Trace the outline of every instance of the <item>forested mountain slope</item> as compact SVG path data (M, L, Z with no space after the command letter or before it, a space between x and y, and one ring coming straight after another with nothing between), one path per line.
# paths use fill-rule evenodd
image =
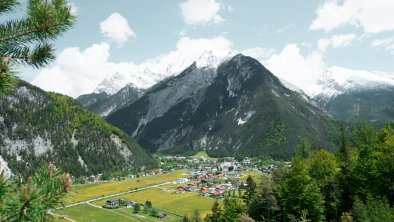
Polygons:
M101 173L122 172L135 170L143 166L149 166L153 161L150 156L143 151L137 143L121 130L108 124L96 114L81 107L76 101L69 97L53 93L49 93L22 81L14 92L0 97L0 152L3 168L7 168L14 174L20 173L24 175L29 175L39 166L51 162L76 176Z

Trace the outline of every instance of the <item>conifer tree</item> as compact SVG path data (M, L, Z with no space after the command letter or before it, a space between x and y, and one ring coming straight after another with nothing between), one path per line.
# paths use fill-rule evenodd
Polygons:
M246 204L246 205L250 205L249 204L254 196L255 196L256 192L256 184L252 177L249 175L247 178L246 182L247 184L245 191L245 192L242 198L243 198Z
M51 41L55 39L67 30L73 25L75 17L71 14L70 7L65 0L27 0L27 14L24 18L7 21L0 25L0 94L10 92L17 82L16 72L12 69L16 64L20 64L30 66L36 68L42 67L54 59L54 50ZM13 12L20 3L16 0L0 0L0 15Z
M27 181L21 181L17 183L13 181L5 179L3 174L0 175L0 222L6 222L48 221L52 218L49 210L61 206L65 194L69 192L71 187L71 177L67 174L58 169L53 164L40 169L32 176L27 179Z
M194 222L202 222L201 214L200 214L199 210L195 210L192 216L191 221Z
M346 128L344 124L344 123L341 124L340 133L340 140L339 151L338 153L341 172L339 179L339 186L341 190L341 207L343 211L347 211L351 209L353 201L352 198L352 189L351 184L352 180L351 169L351 164L350 151L348 142L348 138L346 132Z
M181 218L181 222L191 222L191 220L186 216L188 215L184 215L182 219Z
M209 221L212 222L218 222L220 221L221 213L221 207L216 199L215 202L213 204L211 209L212 213L213 214L209 215Z

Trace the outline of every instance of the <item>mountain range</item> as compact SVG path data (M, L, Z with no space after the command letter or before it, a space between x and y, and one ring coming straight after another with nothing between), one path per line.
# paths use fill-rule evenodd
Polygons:
M394 84L394 76L388 74L376 72L368 72L348 69L340 67L333 67L325 70L322 74L318 74L315 82L301 89L284 79L279 79L286 87L294 91L306 94L321 107L327 111L332 116L342 121L353 123L361 121L368 121L380 124L394 119L394 115L391 112L393 94ZM127 85L142 92L148 89L160 80L178 75L188 61L184 61L176 66L173 64L167 66L176 68L168 68L165 70L178 70L171 74L168 72L163 71L164 74L156 74L154 78L144 72L133 72L134 78L144 78L152 84L148 86L136 81L129 79L132 77L119 77L124 75L117 73L110 75L99 85L94 93L82 96L76 99L84 106L98 113L103 117L107 116L110 112L98 111L86 105L86 102L81 100L84 96L91 97L104 92L114 97L126 97L120 90ZM208 67L216 69L220 63L228 59L231 55L224 57L217 57L212 51L207 51L200 56L196 61L198 67ZM121 107L108 102L97 101L97 105L105 109L112 111ZM118 95L114 95L117 91ZM104 98L102 95L98 97Z
M205 150L212 156L262 156L280 159L288 159L295 154L297 145L304 139L308 139L314 148L335 149L335 142L337 138L337 120L354 123L364 120L379 124L394 120L394 78L378 73L356 73L339 68L328 69L319 79L315 85L311 86L314 90L300 89L285 81L278 78L255 59L240 54L232 57L218 58L211 52L205 52L199 59L185 67L186 61L181 64L171 64L160 70L156 67L132 70L128 75L117 73L109 76L99 84L93 93L81 96L74 100L69 97L44 91L23 81L12 94L0 96L0 166L8 172L28 174L43 163L50 161L77 176L98 173L127 172L155 164L148 153L175 153L185 155L191 154L199 150Z
M333 132L333 124L329 116L304 94L288 89L258 61L250 57L238 55L221 63L218 68L208 67L198 67L195 62L179 75L160 82L145 92L143 96L136 101L112 113L105 118L108 122L122 129L131 136L143 147L150 152L174 152L178 153L193 152L204 149L209 153L216 156L237 155L242 156L261 155L284 159L294 155L296 146L302 137L308 138L314 145L329 148L334 148L330 136Z

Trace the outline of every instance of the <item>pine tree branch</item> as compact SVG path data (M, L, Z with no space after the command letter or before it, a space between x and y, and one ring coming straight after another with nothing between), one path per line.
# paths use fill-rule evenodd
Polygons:
M1 0L0 3L0 13L5 13L12 12L14 8L15 7L20 4L16 1L18 0Z
M30 47L26 46L21 47L13 46L0 47L0 58L4 60L12 61L15 63L21 63L38 68L47 64L55 58L53 50L53 46L47 43L39 44L31 49Z
M42 35L46 35L44 33L48 32L49 29L55 28L61 25L61 22L48 26L46 26L38 28L34 28L26 30L21 31L17 33L15 33L11 35L6 35L6 36L2 38L0 36L0 42L4 42L12 40L19 41L17 40L21 41L22 36L23 37L27 38L24 40L29 42L33 40L42 40ZM33 34L40 34L37 36L30 36ZM50 36L47 37L51 38Z
M75 17L70 12L70 7L62 0L42 1L44 0L30 0L28 4L28 15L25 19L19 20L13 20L6 23L0 27L0 43L3 42L12 41L20 43L30 43L34 41L43 41L51 39L54 39L73 25Z

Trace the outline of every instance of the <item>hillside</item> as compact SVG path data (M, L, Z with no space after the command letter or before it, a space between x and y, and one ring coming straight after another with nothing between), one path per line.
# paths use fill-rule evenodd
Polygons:
M144 148L150 152L171 152L184 153L194 150L206 150L210 155L219 156L233 155L246 156L266 155L278 158L287 158L293 155L301 137L306 137L316 146L331 149L333 145L333 121L325 112L313 104L311 100L303 94L288 89L277 78L255 59L241 55L237 55L221 64L217 69L208 67L200 68L194 63L179 75L165 80L155 85L136 101L114 112L106 118L108 122L122 129L134 138Z
M131 103L135 101L140 97L143 92L141 90L134 87L130 84L128 84L113 95L108 94L105 92L96 92L89 94L82 95L77 98L76 99L82 106L98 114L103 117L104 117L127 104Z
M103 120L99 116L92 112L80 107L76 101L69 97L53 93L49 93L22 81L14 92L9 95L0 97L0 154L3 164L15 174L20 173L24 175L28 175L41 165L51 162L75 176L94 174L100 173L121 172L135 170L143 166L148 166L154 162L129 136L117 128L110 125Z
M349 91L328 99L318 96L313 99L334 117L346 122L355 123L362 121L368 121L378 125L382 125L389 121L394 121L394 87L378 87L374 88Z

